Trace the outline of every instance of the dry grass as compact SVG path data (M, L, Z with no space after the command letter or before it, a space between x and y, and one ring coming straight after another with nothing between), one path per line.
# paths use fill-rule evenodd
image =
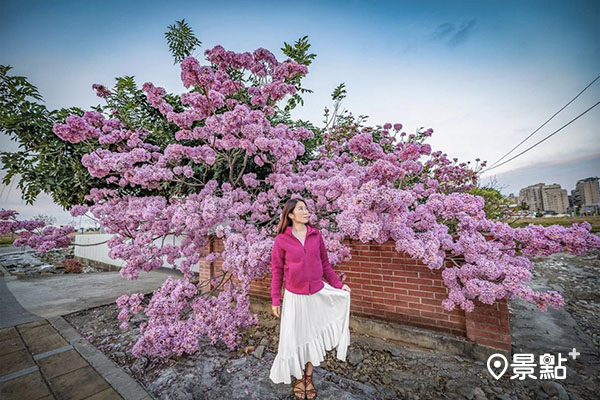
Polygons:
M550 217L546 218L526 218L517 220L517 221L509 224L513 227L524 227L530 224L540 225L547 226L553 225L570 226L575 223L580 223L585 221L589 222L592 226L592 232L600 232L600 216L587 216L583 217L558 217L554 218Z

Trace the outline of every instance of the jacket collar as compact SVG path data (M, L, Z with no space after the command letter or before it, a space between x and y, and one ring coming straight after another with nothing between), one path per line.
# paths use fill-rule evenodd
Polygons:
M315 228L314 228L307 224L306 227L307 228L306 237L307 237L312 234L315 234L318 230ZM292 226L287 226L285 232L288 235L292 237L294 237L292 231Z

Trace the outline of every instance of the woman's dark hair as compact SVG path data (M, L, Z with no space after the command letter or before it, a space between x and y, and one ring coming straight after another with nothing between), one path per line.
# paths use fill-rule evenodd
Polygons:
M276 234L284 233L287 227L288 226L292 226L293 222L289 217L289 214L293 211L295 207L298 202L302 202L307 205L306 201L301 198L288 199L284 206L280 218L280 220L277 227ZM310 226L310 223L305 224Z

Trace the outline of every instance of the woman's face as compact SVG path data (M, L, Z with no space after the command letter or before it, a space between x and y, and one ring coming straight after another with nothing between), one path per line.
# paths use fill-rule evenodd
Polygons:
M289 215L292 220L298 223L304 223L304 224L308 223L309 217L309 213L308 209L304 203L305 202L298 201L296 204L295 208L293 210Z

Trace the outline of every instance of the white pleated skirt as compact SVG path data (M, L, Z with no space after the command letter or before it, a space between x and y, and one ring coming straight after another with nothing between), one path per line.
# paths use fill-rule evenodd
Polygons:
M350 292L335 288L324 281L324 286L319 292L309 295L301 295L290 292L285 288L281 310L280 333L278 351L270 370L270 379L275 383L291 383L291 376L301 379L306 362L311 362L313 366L318 366L325 358L326 352L337 347L337 358L342 361L346 361L347 349L350 343L349 319L350 315Z

